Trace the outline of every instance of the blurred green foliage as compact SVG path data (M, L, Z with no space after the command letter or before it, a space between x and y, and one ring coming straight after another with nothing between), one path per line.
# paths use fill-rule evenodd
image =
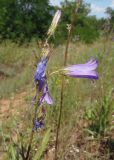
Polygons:
M0 3L0 31L1 39L11 39L17 41L19 41L18 40L22 42L26 40L29 41L30 41L32 37L42 38L45 33L47 30L47 28L52 17L51 12L52 8L54 8L49 5L49 0L37 1L39 0L1 0Z
M66 39L67 35L67 24L70 24L72 19L72 13L76 5L76 4L73 0L71 1L66 1L62 2L60 7L56 6L51 6L51 5L48 0L39 1L35 0L1 0L0 3L0 41L2 41L6 39L10 39L21 44L26 41L27 42L33 40L31 39L39 40L45 37L47 29L48 29L54 14L57 9L61 9L62 11L62 15L60 25L56 33L52 39L50 40L56 44L64 43ZM81 0L81 2L77 15L73 15L75 16L74 29L72 36L72 40L73 42L81 40L82 42L91 43L97 39L100 35L100 33L106 21L107 20L103 19L98 20L95 16L91 16L89 15L90 11L90 5L85 3L83 0ZM114 18L114 13L113 9L109 8L108 7L106 13L110 15L110 26L113 26Z

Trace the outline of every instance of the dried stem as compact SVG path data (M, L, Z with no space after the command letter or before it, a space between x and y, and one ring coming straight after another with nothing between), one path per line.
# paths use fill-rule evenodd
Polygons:
M58 158L57 156L58 152L59 136L60 129L62 114L63 107L64 93L64 89L65 79L63 75L62 79L61 88L61 97L60 104L59 115L56 134L55 150L55 160L59 159ZM64 58L64 66L68 65L67 64L68 57L68 53L69 45L71 40L73 28L76 17L76 14L78 10L80 4L80 0L77 1L78 5L76 5L75 9L73 11L72 17L71 24L67 26L68 31L68 35L65 49Z

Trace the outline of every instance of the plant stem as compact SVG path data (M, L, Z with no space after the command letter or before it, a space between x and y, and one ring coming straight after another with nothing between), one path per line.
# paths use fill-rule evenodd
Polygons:
M33 128L34 130L34 124L35 120L37 117L37 115L38 105L36 104L33 118L33 124L30 136L30 139L28 145L29 143L26 156L26 160L28 160L31 149L32 142L34 134ZM39 97L41 96L38 96L38 103L39 101ZM37 94L36 95L37 97Z
M59 159L58 158L57 156L58 152L59 136L60 129L62 114L63 106L64 94L64 90L65 80L64 76L62 76L61 91L61 97L60 102L59 115L56 134L55 150L55 160ZM75 10L77 13L79 6L79 5L76 5L75 9L73 11L72 17L73 16L71 21L71 25L68 26L68 35L65 49L64 58L64 66L68 65L67 64L68 57L68 53L69 45L71 40L73 27L75 20L76 17L75 16L76 12L75 14ZM80 5L80 0L78 0L78 2Z
M61 121L62 113L63 105L64 91L64 85L65 81L64 76L62 76L61 91L61 97L60 102L59 115L57 127L56 135L55 150L55 160L57 160L58 146L59 134ZM69 44L71 35L71 32L69 32L67 41L65 50L64 63L64 67L67 63L68 53Z
M34 121L36 118L36 114L35 112L33 120L33 124L32 131L31 131L29 143L26 156L26 160L28 160L30 151L31 150L31 146L33 138L34 133L33 129L34 125ZM36 111L37 106L35 109Z

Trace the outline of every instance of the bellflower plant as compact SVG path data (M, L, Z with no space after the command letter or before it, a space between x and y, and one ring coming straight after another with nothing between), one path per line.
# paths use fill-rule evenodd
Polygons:
M50 35L51 37L54 33L59 21L61 15L61 11L59 10L56 12L51 25L47 33L48 36L42 48L41 56L39 61L38 62L36 70L34 76L34 80L36 88L36 95L34 99L35 112L34 114L33 121L32 132L31 130L30 140L28 144L28 147L25 158L24 159L28 160L30 155L32 142L33 140L33 136L35 132L36 131L44 126L45 114L47 113L42 111L45 110L43 105L44 105L45 102L50 105L54 104L53 103L53 101L50 92L49 94L49 89L47 81L46 70L47 64L49 60L50 56L50 46L48 40L49 42ZM84 64L76 64L63 67L65 68L60 69L57 71L55 71L55 73L59 73L65 76L69 76L75 78L83 78L94 79L98 79L98 75L96 71L96 69L98 65L98 61L93 59L91 59L91 60ZM39 113L40 111L40 115L39 117ZM50 77L49 75L48 78ZM65 64L66 66L66 63Z

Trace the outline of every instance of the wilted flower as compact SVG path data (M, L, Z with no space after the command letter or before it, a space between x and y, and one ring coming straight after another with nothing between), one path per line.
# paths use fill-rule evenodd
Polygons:
M48 86L46 80L45 71L48 60L48 57L44 58L46 57L42 57L39 63L38 63L36 71L34 76L34 80L36 84L36 86L39 92L43 91L42 92L42 94L43 94L40 99L39 105L40 105L45 102L46 102L51 105L52 103L53 105L53 101L50 95L48 90Z
M53 104L53 101L48 89L48 85L46 84L44 87L43 95L42 96L40 100L40 104L45 103L43 102L47 102L49 105Z
M43 124L42 120L36 119L34 123L34 126L33 131L37 131L36 130L41 128L44 124Z
M91 60L84 64L71 65L67 67L66 67L63 69L64 75L76 78L85 78L94 79L98 79L98 75L96 71L94 70L96 69L98 65L98 61L93 59L91 59Z
M34 76L34 80L37 86L39 91L41 91L43 88L45 84L46 80L45 73L46 65L48 61L48 57L44 58L46 57L42 57L40 61L37 66L37 68Z
M49 35L53 35L57 26L58 23L61 16L61 11L59 10L57 10L55 14L50 27L47 34Z

